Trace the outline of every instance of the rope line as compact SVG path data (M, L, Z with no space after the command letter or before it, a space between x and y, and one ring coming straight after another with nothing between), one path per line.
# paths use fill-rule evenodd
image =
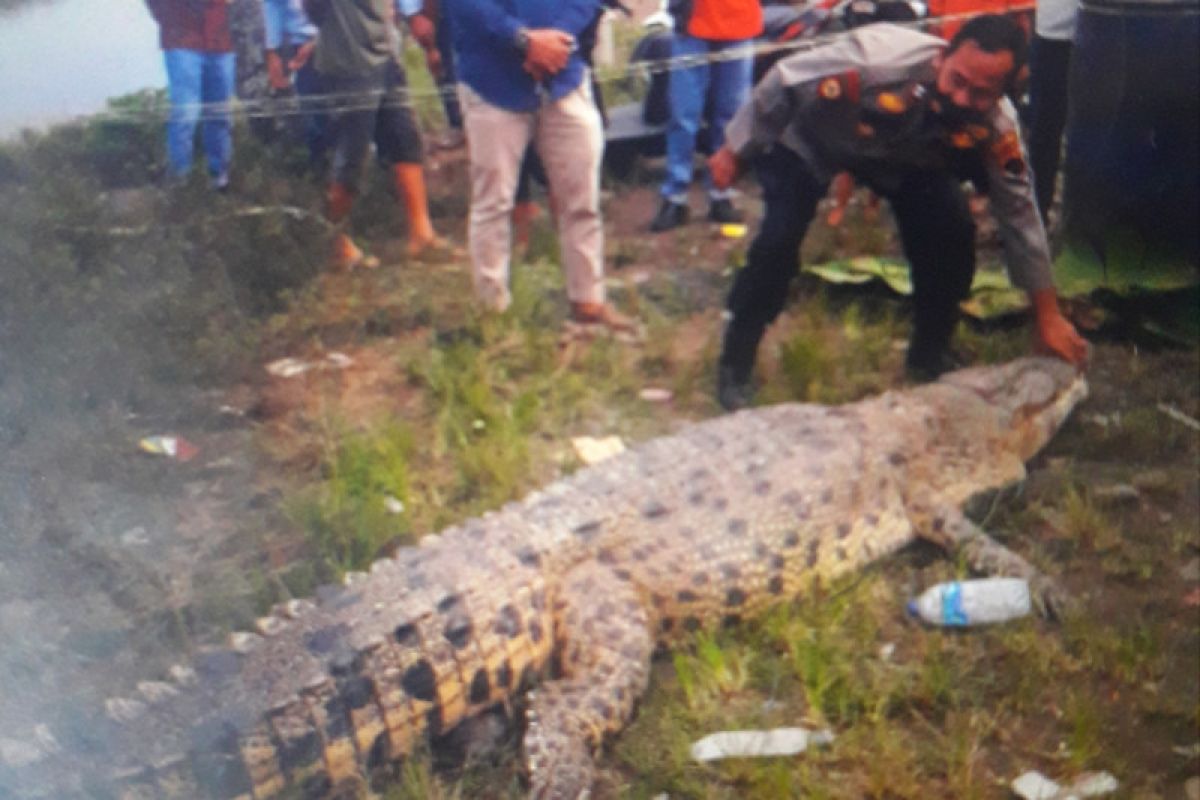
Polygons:
M360 92L339 92L299 95L294 92L281 96L267 96L219 102L202 102L183 104L160 103L143 109L111 109L93 114L74 117L69 121L128 122L165 121L174 117L185 116L201 122L226 118L233 113L242 119L282 118L315 114L330 114L398 107L414 108L457 95L453 86L424 89L398 88ZM739 47L703 54L692 54L648 61L631 62L623 67L596 71L596 82L603 86L704 65L765 55L792 54L815 49L844 35L844 30L786 42L756 42ZM963 21L977 16L979 12L964 12L897 24L902 27L920 30L950 22ZM1010 8L1004 13L1015 14L1033 10L1035 6L1031 3Z

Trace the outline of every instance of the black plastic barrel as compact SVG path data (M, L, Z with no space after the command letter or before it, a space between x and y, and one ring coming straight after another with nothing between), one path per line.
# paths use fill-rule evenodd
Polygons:
M1069 79L1068 139L1064 193L1065 239L1067 246L1098 260L1108 270L1116 241L1122 243L1115 251L1143 253L1145 271L1166 258L1176 270L1182 261L1200 266L1200 0L1082 0Z

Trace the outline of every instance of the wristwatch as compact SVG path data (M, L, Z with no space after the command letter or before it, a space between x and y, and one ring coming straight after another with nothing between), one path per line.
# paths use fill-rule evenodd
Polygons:
M514 35L514 44L519 51L523 54L527 52L530 43L529 30L524 27L519 27Z

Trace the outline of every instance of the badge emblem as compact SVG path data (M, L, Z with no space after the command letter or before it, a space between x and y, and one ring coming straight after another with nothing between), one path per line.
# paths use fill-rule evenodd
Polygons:
M950 137L952 146L958 149L968 149L975 146L976 140L968 133L964 131L954 131Z
M890 114L900 114L907 110L907 103L902 97L894 93L888 92L884 92L879 95L876 101L877 105L881 110Z
M831 101L839 99L842 94L842 88L838 78L827 78L821 82L818 88L818 93L823 99Z
M1013 177L1019 177L1025 173L1025 165L1019 135L1014 131L1008 131L996 141L992 148L992 156L999 167L1006 173Z

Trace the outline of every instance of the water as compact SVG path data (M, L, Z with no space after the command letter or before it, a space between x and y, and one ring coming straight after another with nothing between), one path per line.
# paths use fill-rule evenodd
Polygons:
M41 128L52 123L100 111L108 98L150 87L165 87L166 78L158 43L158 30L142 0L44 0L21 3L0 15L0 138L10 138L24 127Z

